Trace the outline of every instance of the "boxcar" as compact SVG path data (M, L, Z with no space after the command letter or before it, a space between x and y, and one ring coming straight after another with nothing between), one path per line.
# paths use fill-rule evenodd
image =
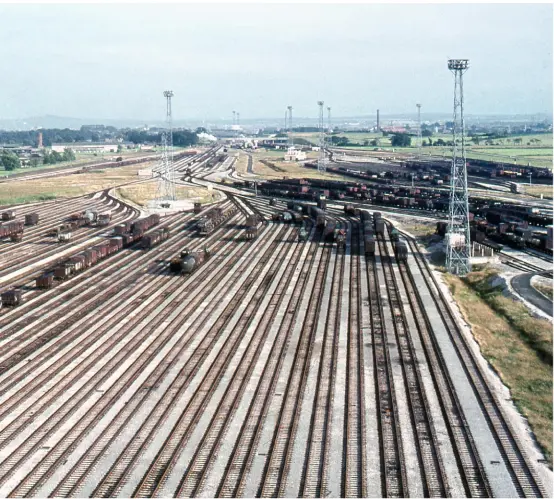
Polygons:
M53 283L54 277L52 273L46 273L36 278L36 287L40 289L50 289L53 285Z
M28 226L37 225L39 221L39 215L40 214L36 213L25 214L25 225Z
M22 300L22 295L21 290L17 289L12 289L14 290L9 290L1 294L1 301L3 306L16 306L20 304Z

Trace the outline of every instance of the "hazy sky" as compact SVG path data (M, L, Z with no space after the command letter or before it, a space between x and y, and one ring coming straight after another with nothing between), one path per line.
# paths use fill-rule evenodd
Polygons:
M174 90L174 119L230 117L233 109L241 112L241 119L283 116L286 105L293 105L295 116L317 116L317 99L332 107L333 116L368 115L380 107L382 114L415 112L415 103L422 102L422 112L449 112L452 106L452 76L447 69L447 58L469 58L471 67L465 77L466 114L552 112L552 5L542 4L442 4L365 4L179 4L61 5L0 5L0 56L3 68L0 84L0 118L19 118L46 114L95 118L156 119L164 117L163 89Z

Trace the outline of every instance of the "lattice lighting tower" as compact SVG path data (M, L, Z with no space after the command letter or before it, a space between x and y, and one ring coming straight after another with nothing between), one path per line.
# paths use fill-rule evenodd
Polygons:
M173 159L172 124L172 116L171 99L174 94L172 90L167 90L162 93L166 99L166 127L162 135L162 155L158 188L158 200L163 201L173 201L176 199L175 190Z
M324 101L318 101L317 103L319 107L319 121L318 125L319 129L319 148L318 167L318 171L322 172L326 172L325 153L325 142L324 119L324 111L323 107L324 105Z
M416 104L418 116L417 118L418 120L417 138L418 144L417 143L418 149L418 159L421 159L422 138L421 121L421 104L417 103L419 104Z
M287 105L288 115L288 122L289 120L288 129L288 147L293 147L292 128L292 113L293 107L289 105L288 107Z
M233 120L232 125L234 126L236 123L236 111L233 110L232 112L233 114Z
M448 272L458 275L465 275L471 270L470 261L471 250L468 201L467 175L465 141L464 103L463 96L463 75L469 67L469 59L450 59L448 63L448 68L454 76L453 142L450 193L449 217L446 241L446 267Z
M237 126L240 126L240 113L238 112L237 111L236 116L237 116L236 121Z
M328 124L327 129L328 127L328 132L331 133L331 107L328 106L327 108L328 114Z

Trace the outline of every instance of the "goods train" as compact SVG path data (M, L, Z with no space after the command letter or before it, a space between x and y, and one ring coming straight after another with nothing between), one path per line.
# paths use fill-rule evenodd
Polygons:
M171 260L169 267L171 272L182 274L190 274L192 273L209 259L211 255L208 249L204 248L203 250L194 252L188 249L183 250L180 254L180 256Z
M121 224L129 230L122 232L117 232L105 241L56 264L52 269L47 271L36 279L36 286L40 289L48 289L52 287L54 279L59 280L65 280L82 271L94 265L99 261L133 244L140 242L143 249L148 249L161 242L169 237L169 229L164 227L145 235L144 231L158 224L160 220L159 215L155 214L143 219L139 219L131 223ZM59 232L59 238L70 240L71 232Z

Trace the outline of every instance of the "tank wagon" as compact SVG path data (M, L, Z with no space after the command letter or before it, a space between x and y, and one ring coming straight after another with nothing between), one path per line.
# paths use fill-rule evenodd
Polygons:
M109 214L99 214L96 221L96 225L99 226L108 226L111 220L111 214L107 213Z
M298 229L298 234L297 232L299 242L303 242L307 241L309 234L307 230L303 225L302 227Z
M201 251L192 251L187 248L182 251L178 257L171 260L169 267L171 272L182 274L191 274L199 267L205 263L211 256L209 251L206 247Z

